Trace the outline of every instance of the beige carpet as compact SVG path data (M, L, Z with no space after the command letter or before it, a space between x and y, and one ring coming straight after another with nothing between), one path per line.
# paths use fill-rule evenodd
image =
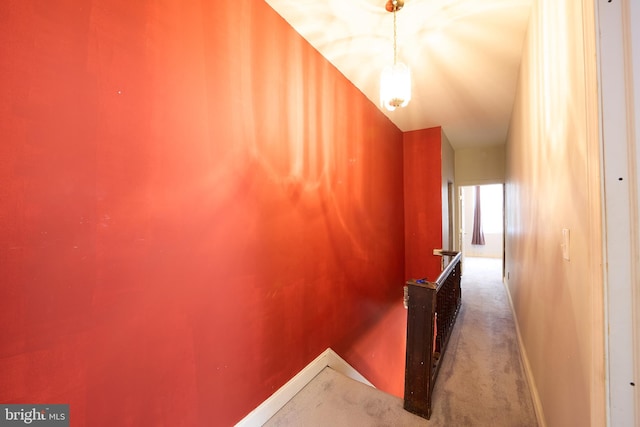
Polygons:
M501 260L467 258L464 265L462 282L463 304L449 343L434 390L432 405L432 418L428 421L402 410L402 400L345 377L330 368L324 370L274 416L266 425L271 427L282 426L377 426L467 426L520 427L537 426L530 394L521 363L513 320L501 278Z
M281 410L264 425L270 427L294 426L315 427L332 426L330 427L385 426L404 427L426 425L426 420L404 411L402 399L382 392L345 376L328 367L322 371Z

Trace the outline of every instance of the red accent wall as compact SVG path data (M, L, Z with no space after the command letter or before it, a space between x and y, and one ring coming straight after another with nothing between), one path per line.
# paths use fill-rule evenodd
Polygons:
M433 249L442 248L442 139L440 126L432 128L414 131L404 133L404 178L405 230L405 279L425 278L435 282L441 271L441 258L433 255Z
M0 403L70 403L72 426L229 425L238 421L329 346L345 355L375 383L380 382L394 391L399 380L384 379L384 364L397 363L398 350L387 349L387 343L374 340L363 350L356 342L393 311L401 300L404 269L403 165L402 132L262 1L207 2L132 0L42 2L33 0L4 0L0 17L0 323ZM384 333L401 341L405 332L399 319Z

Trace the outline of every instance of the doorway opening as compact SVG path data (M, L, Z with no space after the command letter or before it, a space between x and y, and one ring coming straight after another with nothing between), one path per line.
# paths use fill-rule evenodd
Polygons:
M504 184L490 184L475 186L463 186L459 188L460 202L460 225L459 248L464 257L499 259L503 265L504 253Z

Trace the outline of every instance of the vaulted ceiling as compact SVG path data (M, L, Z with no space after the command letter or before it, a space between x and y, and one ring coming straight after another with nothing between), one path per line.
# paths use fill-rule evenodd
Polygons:
M408 65L412 74L412 100L408 106L391 112L381 109L403 132L437 126L442 127L454 148L501 144L505 142L514 99L522 48L532 0L405 0L404 8L397 13L398 60ZM385 10L386 0L264 0L372 101L379 106L379 81L381 69L393 62L393 14Z

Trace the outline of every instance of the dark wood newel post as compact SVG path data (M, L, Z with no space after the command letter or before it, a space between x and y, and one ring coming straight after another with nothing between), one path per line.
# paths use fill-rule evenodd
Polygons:
M428 419L431 414L430 402L431 398L430 380L432 376L433 360L433 348L434 314L436 310L436 295L435 284L427 282L423 284L413 280L408 282L408 296L407 307L408 311L407 332L407 347L405 371L405 385L404 408L411 412Z
M405 285L405 305L408 309L407 320L407 340L405 374L404 409L427 419L431 417L431 401L435 381L461 304L461 253L440 251L437 254L453 258L434 283L424 280L410 280Z

